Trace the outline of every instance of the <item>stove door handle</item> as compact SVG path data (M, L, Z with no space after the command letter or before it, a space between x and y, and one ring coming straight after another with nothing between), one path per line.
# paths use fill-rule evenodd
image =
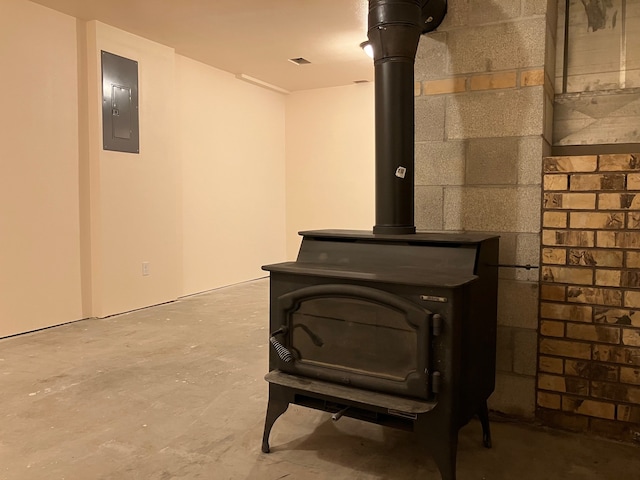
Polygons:
M269 340L271 344L282 361L286 363L290 363L293 359L291 352L285 347L272 335Z

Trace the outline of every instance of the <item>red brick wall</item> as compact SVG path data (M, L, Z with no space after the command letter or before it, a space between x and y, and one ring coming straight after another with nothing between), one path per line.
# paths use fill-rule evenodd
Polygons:
M640 155L602 155L598 156L556 157L545 158L544 166L538 374L537 383L537 415L544 422L552 426L595 433L623 440L631 440L640 436Z

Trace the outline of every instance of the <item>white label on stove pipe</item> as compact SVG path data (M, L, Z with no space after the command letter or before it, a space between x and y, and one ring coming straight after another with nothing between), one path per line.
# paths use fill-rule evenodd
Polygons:
M407 169L404 167L403 166L399 166L396 171L395 176L396 174L396 177L403 179L405 178Z

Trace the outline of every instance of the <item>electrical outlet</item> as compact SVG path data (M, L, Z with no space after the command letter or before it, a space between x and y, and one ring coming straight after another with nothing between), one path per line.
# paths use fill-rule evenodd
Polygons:
M150 275L150 266L149 262L142 262L142 274L143 276L147 276Z

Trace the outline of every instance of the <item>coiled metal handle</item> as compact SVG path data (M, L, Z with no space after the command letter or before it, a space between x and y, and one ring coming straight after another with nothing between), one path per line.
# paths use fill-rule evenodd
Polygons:
M280 358L286 363L290 363L293 359L291 352L285 347L272 335L269 340L271 344L274 348Z

